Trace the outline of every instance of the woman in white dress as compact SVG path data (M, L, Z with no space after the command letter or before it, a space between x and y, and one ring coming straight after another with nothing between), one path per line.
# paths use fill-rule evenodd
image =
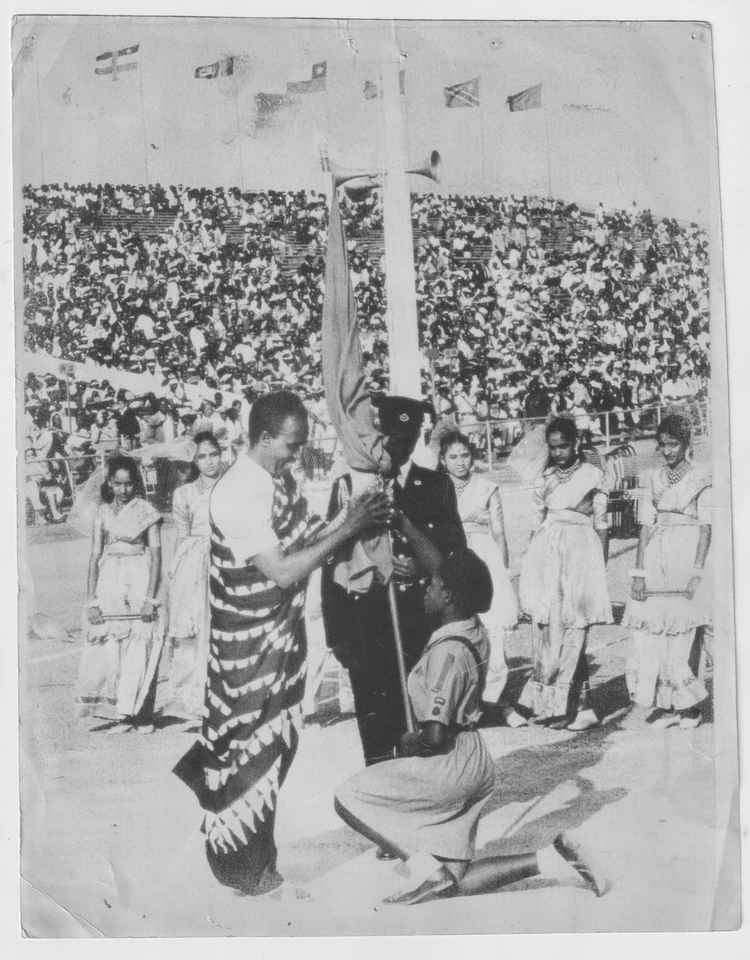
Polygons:
M608 549L607 498L604 475L599 468L581 458L578 449L578 435L574 420L560 416L549 423L545 432L548 450L548 466L534 484L535 529L522 563L519 589L521 606L532 619L532 672L519 699L519 704L529 709L538 721L580 732L599 723L590 699L586 645L589 628L592 624L613 622L605 574Z
M210 536L209 504L211 492L222 471L222 453L218 440L210 431L204 431L195 436L194 464L198 475L196 479L177 488L174 494L172 512L176 530L175 554L168 573L168 636L165 653L160 669L161 678L157 701L161 715L181 717L192 724L202 715L209 643L209 588L208 579Z
M646 494L640 505L641 528L635 569L631 570L631 594L623 620L633 630L633 658L628 671L628 680L631 696L635 703L650 710L647 721L658 727L696 727L701 721L701 705L708 695L705 686L693 673L689 660L696 629L711 622L711 581L708 564L712 525L711 480L709 473L694 466L689 459L691 436L689 423L680 415L668 415L657 427L657 445L666 463L651 472L646 481Z
M159 584L161 564L160 514L136 493L141 485L138 469L131 457L115 456L107 464L107 478L101 489L102 502L95 511L88 576L85 636L79 672L77 699L80 714L105 717L118 721L117 732L136 729L140 732L153 732L153 702L156 674L163 638L156 595Z
M475 472L473 468L473 454L469 439L459 431L454 430L443 434L440 443L441 463L453 482L456 493L459 514L463 524L468 546L486 563L491 575L493 587L492 605L482 619L490 637L490 653L482 699L485 703L498 706L501 717L507 725L517 727L525 725L526 721L508 704L501 700L508 678L508 668L505 656L505 639L518 622L518 603L508 570L508 549L500 490L496 482Z

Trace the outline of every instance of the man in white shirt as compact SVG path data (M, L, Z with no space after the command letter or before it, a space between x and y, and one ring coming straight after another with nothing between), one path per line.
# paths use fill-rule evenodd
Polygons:
M288 469L308 439L307 413L298 396L282 390L257 399L253 405L249 422L249 450L242 452L213 489L210 508L211 530L210 583L211 632L206 697L202 737L174 768L178 776L194 790L206 814L203 825L208 863L219 882L251 896L266 892L283 881L276 869L277 854L274 836L276 798L296 752L305 674L304 602L308 575L339 547L365 529L384 525L391 510L383 493L370 493L350 503L328 527L310 513Z

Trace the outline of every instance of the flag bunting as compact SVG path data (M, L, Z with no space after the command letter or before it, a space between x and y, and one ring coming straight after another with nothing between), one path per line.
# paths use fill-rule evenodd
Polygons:
M516 94L509 96L506 101L511 112L515 112L524 110L541 108L542 104L541 94L542 88L542 84L537 84L522 91Z
M449 108L468 107L478 107L480 102L479 97L479 79L478 77L450 86L444 87L445 106Z
M120 73L134 70L138 67L137 56L139 49L139 44L134 44L116 51L109 51L96 56L95 74L103 76L111 76L112 80L117 80Z

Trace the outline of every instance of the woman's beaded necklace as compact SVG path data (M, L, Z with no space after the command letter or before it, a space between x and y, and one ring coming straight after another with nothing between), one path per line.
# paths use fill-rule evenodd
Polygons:
M555 468L555 473L558 479L562 483L567 482L574 474L580 465L580 461L575 461L572 465L566 468L558 467Z
M458 494L462 493L466 488L469 484L471 480L471 473L469 473L466 478L461 479L454 476L452 477L456 492Z
M690 467L689 463L684 460L674 469L666 467L666 475L669 485L676 485L686 474Z

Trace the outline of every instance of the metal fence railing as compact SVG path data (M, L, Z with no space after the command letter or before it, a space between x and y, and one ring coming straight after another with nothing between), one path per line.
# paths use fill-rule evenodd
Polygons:
M591 429L593 442L607 448L633 440L652 437L666 412L679 411L688 417L692 425L694 441L700 443L709 437L711 430L711 411L708 399L636 407L631 410L602 411L583 414L576 418L580 429ZM40 512L48 519L51 513L48 492L59 487L59 508L64 514L72 507L77 492L98 466L104 466L116 449L100 449L98 453L27 460L25 479L25 506L27 523L35 523ZM459 415L455 423L473 441L480 464L489 470L497 469L507 458L517 443L532 429L545 423L548 418L495 419L481 420ZM172 492L185 478L186 464L136 458L146 497L162 510L170 510ZM338 438L334 436L315 437L301 452L299 467L306 480L323 482L328 479L340 450ZM631 476L619 478L609 503L619 529L630 529L637 521L637 507L633 507L636 480ZM148 449L147 445L139 450L144 454Z

